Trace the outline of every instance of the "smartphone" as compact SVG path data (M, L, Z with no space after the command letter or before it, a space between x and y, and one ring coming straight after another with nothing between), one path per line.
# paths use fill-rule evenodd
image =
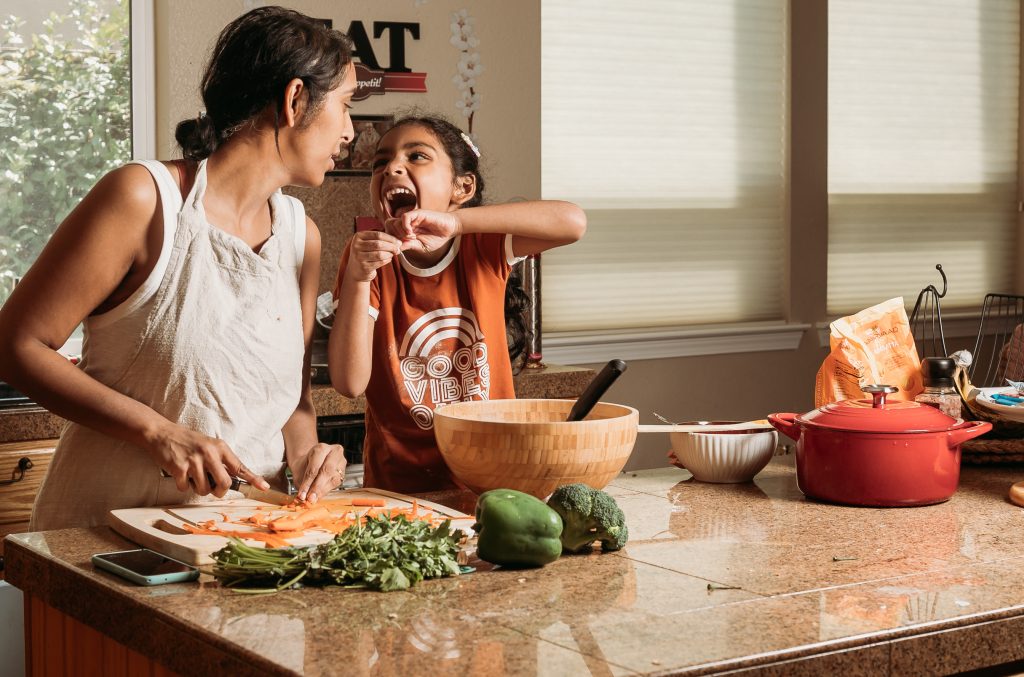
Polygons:
M142 548L132 550L95 554L91 558L94 565L140 585L155 585L196 580L199 576L199 569L193 566L165 556L149 549Z

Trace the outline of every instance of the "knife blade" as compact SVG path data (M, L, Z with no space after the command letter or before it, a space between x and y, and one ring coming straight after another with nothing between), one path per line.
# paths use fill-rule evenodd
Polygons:
M246 498L276 505L285 505L291 503L297 499L290 495L273 489L263 490L256 488L242 478L234 477L231 484L230 489L241 492Z
M240 492L247 498L276 505L286 505L297 499L293 496L273 489L263 490L257 488L253 486L245 479L238 477L232 477L232 482L228 489ZM161 468L161 477L168 478L171 476ZM214 485L213 477L208 474L207 476L210 486ZM191 478L189 478L189 484L193 483Z

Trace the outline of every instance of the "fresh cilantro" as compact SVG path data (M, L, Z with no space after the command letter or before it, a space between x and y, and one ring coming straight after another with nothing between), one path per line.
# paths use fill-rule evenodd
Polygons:
M233 537L226 546L213 554L215 563L212 572L224 585L246 593L273 592L302 585L335 585L366 588L383 591L405 590L423 579L459 575L460 569L456 559L462 532L451 528L449 520L434 528L422 520L409 520L403 514L393 519L382 515L354 525L323 545L268 549L249 546Z

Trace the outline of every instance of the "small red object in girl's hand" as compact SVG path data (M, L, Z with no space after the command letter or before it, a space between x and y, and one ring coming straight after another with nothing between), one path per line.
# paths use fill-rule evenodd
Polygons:
M370 216L357 216L355 219L355 226L356 232L360 232L370 230L384 230L383 225L376 217Z

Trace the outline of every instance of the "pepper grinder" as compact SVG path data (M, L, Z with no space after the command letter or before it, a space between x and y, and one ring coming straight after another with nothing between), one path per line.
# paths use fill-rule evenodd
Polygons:
M953 359L946 357L927 357L922 360L921 370L923 379L924 389L920 394L915 397L915 401L937 408L945 414L956 419L961 418L962 409L961 398L954 381L956 365Z

